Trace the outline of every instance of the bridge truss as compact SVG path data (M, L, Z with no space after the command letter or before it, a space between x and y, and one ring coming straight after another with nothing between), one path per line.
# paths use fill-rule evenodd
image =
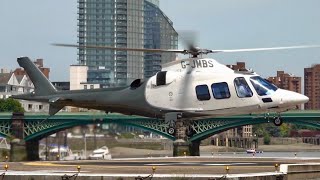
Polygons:
M169 134L168 130L169 124L164 121L165 120L159 119L147 118L135 116L128 116L117 114L101 114L93 113L89 114L77 113L61 113L51 117L45 115L33 114L27 114L22 117L18 118L13 118L11 114L0 114L0 135L10 138L14 138L18 131L22 132L23 139L27 141L32 140L39 140L47 136L65 129L90 124L101 124L105 123L110 124L110 123L134 127L153 132L168 138L168 139L175 140L175 136ZM220 132L246 125L249 125L265 123L272 123L273 116L271 115L267 117L254 115L244 115L242 116L237 116L213 118L198 120L189 122L189 129L193 133L189 134L188 141L200 141ZM289 123L320 128L320 112L301 111L297 112L282 113L283 123ZM16 128L18 123L20 119L21 127Z

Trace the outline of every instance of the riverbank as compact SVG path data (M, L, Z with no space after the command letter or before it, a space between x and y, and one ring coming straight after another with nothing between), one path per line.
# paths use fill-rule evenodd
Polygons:
M320 146L316 145L309 144L303 143L295 143L297 144L279 145L280 144L274 145L259 145L257 149L257 150L261 151L272 152L297 152L301 151L308 152L315 152L319 151L320 153ZM200 149L201 152L235 152L244 151L244 149L242 148L236 148L232 147L228 148L227 147L207 146L201 146Z
M172 156L172 150L156 150L144 149L140 149L121 147L115 147L110 149L113 158L117 158L138 157L161 157ZM298 144L282 145L259 145L258 150L266 152L320 152L320 146L310 144L300 143L296 143ZM211 146L200 146L200 154L211 154L212 152L216 153L217 152L243 152L246 150L242 148L234 148L220 147L209 145Z

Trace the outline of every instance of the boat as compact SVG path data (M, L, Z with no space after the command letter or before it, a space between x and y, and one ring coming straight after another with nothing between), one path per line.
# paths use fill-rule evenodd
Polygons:
M85 159L85 158L82 154L78 153L73 153L71 149L67 146L68 147L62 146L60 148L56 146L52 146L54 147L48 148L47 152L45 148L39 151L39 156L40 160L76 160ZM46 152L48 153L46 156Z
M249 149L248 150L247 148L246 153L250 154L255 153L263 153L263 151L259 151L253 148Z
M107 146L104 146L100 148L93 151L93 153L89 155L89 159L93 160L104 159L110 159L112 158L108 148Z

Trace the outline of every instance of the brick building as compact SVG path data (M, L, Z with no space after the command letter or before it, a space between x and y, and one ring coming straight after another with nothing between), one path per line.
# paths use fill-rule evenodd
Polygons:
M234 70L240 71L244 71L247 70L245 66L245 62L238 62L234 65L225 65L228 67Z
M47 68L43 67L43 59L36 59L36 61L34 61L34 64L36 64L42 73L49 79L50 68ZM26 75L26 71L25 73L24 69L20 68L17 68L14 72L15 75L17 76L21 76Z
M283 71L277 71L277 76L275 77L269 77L268 80L277 86L282 89L284 89L292 91L299 93L301 93L301 77L299 77L286 73Z
M316 64L309 68L305 68L304 71L304 89L305 95L309 97L309 102L305 104L305 109L320 109L320 64Z

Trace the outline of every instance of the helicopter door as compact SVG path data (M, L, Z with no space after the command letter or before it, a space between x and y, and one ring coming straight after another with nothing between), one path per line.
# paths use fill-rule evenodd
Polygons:
M234 79L234 84L236 91L238 97L241 98L249 98L253 96L253 92L251 90L244 77L239 77Z
M237 105L237 109L240 110L246 111L249 113L256 112L259 107L260 101L256 96L253 92L250 85L248 83L247 79L244 77L238 77L234 79L234 85L237 97L234 97L233 100Z

